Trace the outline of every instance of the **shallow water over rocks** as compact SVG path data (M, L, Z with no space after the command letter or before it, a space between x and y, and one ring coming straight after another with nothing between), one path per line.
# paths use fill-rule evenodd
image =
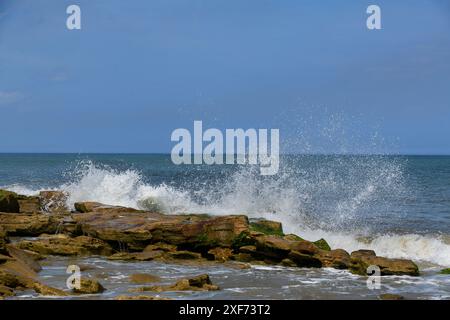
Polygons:
M43 269L39 274L39 280L50 286L65 290L66 280L70 275L65 272L68 265L77 264L82 267L82 276L90 276L99 280L107 290L101 294L62 297L66 299L114 299L120 296L146 295L174 299L225 299L229 300L238 299L377 299L380 294L391 293L402 295L407 299L450 299L450 276L438 274L438 269L422 270L420 277L401 276L385 276L381 278L381 290L368 290L366 283L366 278L351 274L347 271L327 268L319 269L297 268L290 268L278 266L253 266L248 269L240 269L227 264L214 263L197 265L190 263L181 263L173 264L154 261L136 262L111 261L101 257L78 258L70 257L50 257L41 261ZM175 283L179 279L207 273L213 282L221 288L217 291L200 291L196 292L188 291L155 293L151 292L128 292L141 286L130 281L130 276L137 273L145 273L159 277L160 281L156 285L166 285ZM19 292L13 299L34 298L44 299L53 297L40 297L32 291Z

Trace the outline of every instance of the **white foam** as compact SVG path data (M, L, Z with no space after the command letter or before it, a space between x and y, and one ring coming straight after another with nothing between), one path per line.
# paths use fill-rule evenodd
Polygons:
M398 234L392 234L373 236L369 239L362 240L360 236L352 234L319 230L312 230L304 229L297 232L307 239L315 240L321 238L325 238L332 248L342 248L350 252L359 249L370 249L375 251L377 255L392 258L399 258L410 259L420 262L428 262L445 267L450 265L450 245L447 240L438 235Z
M276 180L262 181L255 178L255 173L251 170L238 171L222 187L220 197L210 201L210 190L207 185L200 192L205 204L200 204L193 200L187 190L177 189L164 184L155 186L144 183L141 174L134 170L120 171L104 167L98 167L91 163L85 163L76 175L76 179L57 188L69 192L68 203L71 207L75 201L96 201L107 204L146 209L144 200L149 199L156 200L167 213L245 214L251 217L261 217L282 222L285 233L295 233L306 239L314 241L324 237L332 248L342 248L349 251L365 248L375 250L378 255L395 258L406 258L435 264L448 267L450 263L450 243L438 235L390 234L374 236L369 234L370 240L361 240L361 230L350 233L341 231L339 227L342 221L352 220L360 208L374 197L381 185L395 184L398 169L376 172L360 185L365 186L353 191L353 196L347 199L338 199L335 205L337 214L329 218L328 224L335 227L332 232L320 227L311 227L302 210L303 203L310 201L313 192L324 188L333 183L334 177L330 176L326 179L319 175L321 179L315 179L317 185L312 188L303 181L294 184L288 179L290 172L281 173L281 178ZM39 191L18 185L14 185L7 188L20 194L33 195Z

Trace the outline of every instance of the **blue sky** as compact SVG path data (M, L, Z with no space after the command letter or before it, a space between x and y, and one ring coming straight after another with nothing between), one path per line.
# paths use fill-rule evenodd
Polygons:
M77 0L0 0L0 152L169 152L173 144L170 140L171 131L181 127L192 128L193 120L203 120L204 127L231 128L279 128L283 152L384 152L422 154L450 154L450 4L445 0L350 1L277 0ZM82 30L70 31L66 29L66 7L71 4L79 4L82 11ZM382 11L382 30L370 31L366 28L366 9L369 4L378 4Z

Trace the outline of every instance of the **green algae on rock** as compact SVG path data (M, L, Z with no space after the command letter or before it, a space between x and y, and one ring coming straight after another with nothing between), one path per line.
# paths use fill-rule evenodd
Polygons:
M450 275L450 268L444 268L446 269L442 269L440 272L440 274L443 274Z

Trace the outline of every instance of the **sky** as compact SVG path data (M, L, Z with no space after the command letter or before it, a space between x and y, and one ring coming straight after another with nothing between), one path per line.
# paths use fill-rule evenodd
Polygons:
M174 144L170 139L171 132L178 128L193 129L193 120L202 120L204 128L279 128L281 151L292 153L367 153L450 154L450 3L445 0L348 1L314 0L128 0L0 0L0 152L50 152L149 153L169 152ZM67 30L66 7L75 3L81 7L81 30ZM381 7L382 30L368 30L366 9L372 3Z

